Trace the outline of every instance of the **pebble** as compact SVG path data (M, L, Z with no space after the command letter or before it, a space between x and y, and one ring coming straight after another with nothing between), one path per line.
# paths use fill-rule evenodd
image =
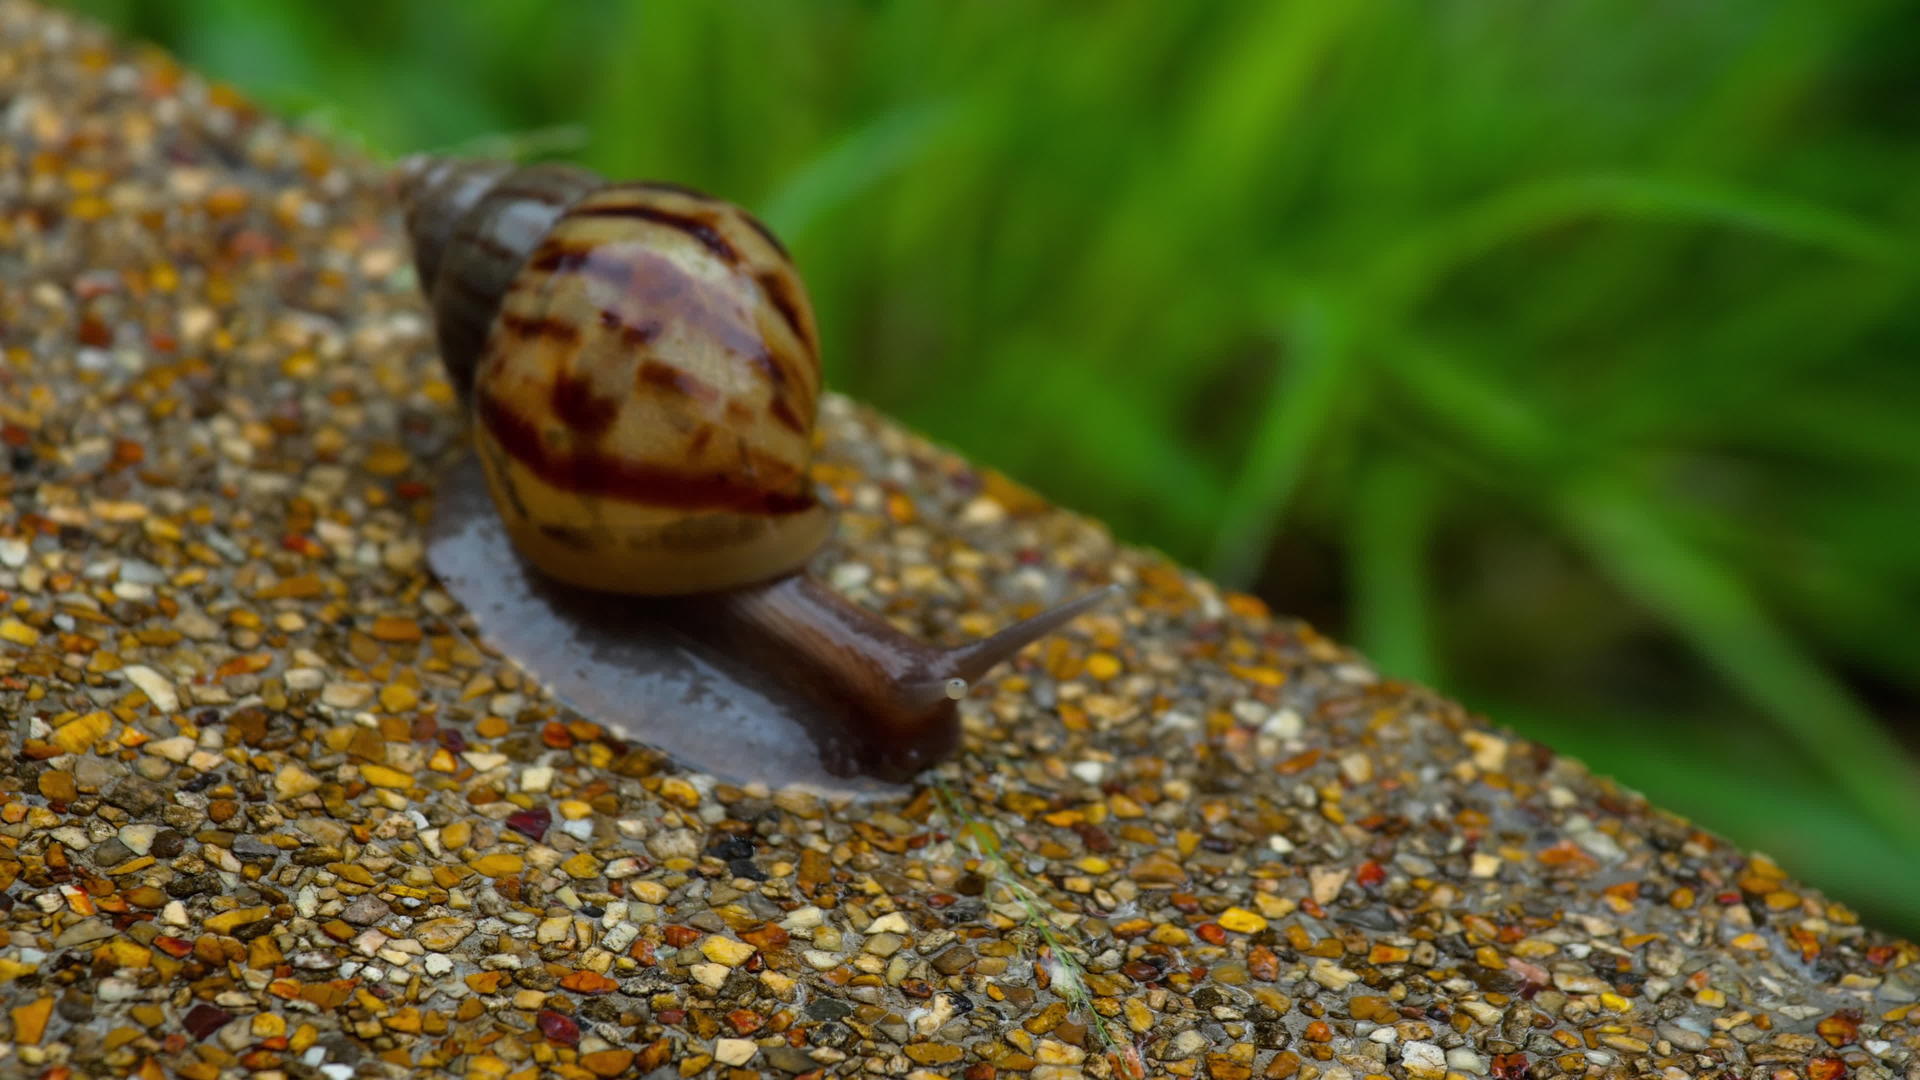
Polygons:
M323 705L342 710L356 710L364 708L372 702L375 692L375 686L362 683L334 682L326 684L320 693L320 700Z
M755 953L754 948L750 945L718 935L712 935L702 940L699 947L702 954L711 962L728 967L736 967L743 963Z
M714 1060L721 1064L731 1066L743 1066L755 1056L759 1048L751 1040L735 1038L720 1038L714 1042L713 1054Z
M470 865L474 871L485 876L495 878L506 877L520 873L525 867L525 859L518 854L509 852L496 852L475 858Z
M113 938L117 932L109 923L97 918L87 918L75 922L53 937L51 944L54 949L74 948Z
M183 735L147 743L144 748L145 752L175 763L186 763L196 748L196 741Z
M133 664L123 668L120 672L144 694L155 709L163 713L172 713L178 711L180 704L178 695L171 682L147 665Z
M1440 1078L1444 1076L1447 1068L1447 1057L1442 1048L1435 1043L1423 1041L1408 1041L1401 1046L1401 1062L1411 1076Z
M362 926L370 926L383 920L391 914L390 906L374 895L368 894L357 897L340 912L339 917L347 923Z
M279 798L288 800L319 790L322 781L296 763L289 763L281 767L274 775L274 784L276 793Z
M151 849L155 838L161 830L161 826L151 823L133 823L122 827L117 834L119 840L134 855L147 855Z
M797 1074L811 1071L817 1067L815 1059L804 1051L789 1046L777 1046L763 1051L763 1056L770 1067L789 1074Z

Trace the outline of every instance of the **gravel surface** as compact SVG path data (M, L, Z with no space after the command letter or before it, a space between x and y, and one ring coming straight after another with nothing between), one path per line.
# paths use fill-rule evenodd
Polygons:
M966 749L900 800L838 804L793 791L733 787L684 770L554 703L485 643L424 567L423 526L463 421L436 364L393 206L377 168L147 51L129 49L66 16L0 0L0 703L10 743L0 767L0 1076L793 1076L798 1075L1300 1077L1915 1076L1917 955L1754 857L1421 689L1391 681L1312 629L1216 588L837 397L826 399L818 477L849 509L817 572L855 600L939 641L984 632L1086 583L1120 582L1127 598L1002 668L965 706Z

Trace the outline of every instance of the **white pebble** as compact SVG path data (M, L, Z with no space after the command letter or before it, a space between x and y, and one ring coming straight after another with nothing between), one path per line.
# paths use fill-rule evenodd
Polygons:
M821 925L824 919L824 912L819 907L812 905L805 905L787 914L780 924L783 928L789 931L810 930Z
M837 590L850 591L864 586L871 577L871 569L866 565L856 562L847 562L835 566L829 573L829 581Z
M1446 1066L1453 1071L1470 1074L1485 1075L1488 1071L1488 1060L1468 1047L1457 1047L1446 1052Z
M865 932L869 935L885 933L906 934L910 933L910 928L904 916L898 911L881 916L870 923Z
M1104 779L1106 768L1105 764L1099 761L1087 760L1076 763L1071 767L1071 771L1075 777L1088 784L1098 784Z
M1176 731L1191 731L1198 730L1200 723L1199 719L1193 714L1176 710L1169 710L1161 715L1157 720L1155 725L1157 729Z
M171 682L150 667L138 664L125 666L121 672L145 694L156 710L165 713L177 712L179 708L179 697Z
M734 1038L721 1038L716 1040L713 1052L714 1059L720 1063L731 1066L742 1066L757 1053L758 1047L752 1040Z
M550 788L554 775L553 767L544 765L526 767L521 776L521 790L530 793L544 793Z
M1282 739L1292 739L1300 736L1303 729L1303 721L1298 711L1291 708L1285 708L1273 712L1262 726L1262 733Z
M1401 1058L1402 1062L1410 1071L1418 1073L1443 1073L1446 1065L1445 1052L1436 1043L1423 1041L1409 1041L1403 1045Z
M353 682L335 682L326 685L321 693L321 703L326 706L339 709L350 710L362 708L373 699L376 688L370 684Z
M711 990L717 991L724 983L731 969L716 963L699 963L690 966L689 971L697 982Z
M118 837L124 846L138 856L147 855L160 826L152 824L129 824L119 830Z
M176 736L146 744L143 749L147 753L177 763L185 763L196 748L194 741L186 736Z

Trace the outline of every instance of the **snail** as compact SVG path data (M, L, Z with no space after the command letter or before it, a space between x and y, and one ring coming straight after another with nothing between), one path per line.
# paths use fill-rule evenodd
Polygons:
M418 274L448 377L468 406L479 469L459 468L446 481L428 559L495 636L568 702L617 719L637 706L654 717L646 737L669 753L740 774L756 715L772 708L806 733L825 773L901 782L955 751L959 733L957 702L991 669L1111 596L1116 586L1090 592L978 641L947 648L920 642L811 576L806 566L831 535L834 513L814 492L809 467L821 381L816 325L807 294L782 244L741 208L675 184L613 183L579 167L416 158L401 164L399 189ZM786 753L776 737L761 738L753 753ZM691 702L704 720L672 715Z

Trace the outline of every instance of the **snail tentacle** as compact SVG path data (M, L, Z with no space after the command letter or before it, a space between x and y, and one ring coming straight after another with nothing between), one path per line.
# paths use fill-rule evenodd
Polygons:
M954 676L969 682L978 681L999 664L1010 659L1024 647L1061 629L1075 618L1094 609L1121 591L1119 584L1110 584L1003 629L978 641L952 649L947 653L946 668Z

